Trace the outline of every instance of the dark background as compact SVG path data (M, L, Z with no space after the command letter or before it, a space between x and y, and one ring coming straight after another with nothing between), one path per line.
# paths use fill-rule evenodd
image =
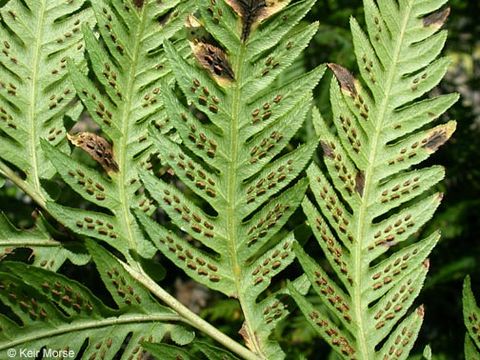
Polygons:
M480 1L450 0L451 14L445 27L450 31L445 54L452 58L452 65L446 78L435 92L440 93L457 91L462 95L461 100L440 120L457 119L458 127L451 141L433 156L428 162L445 165L447 172L446 179L438 188L445 193L443 202L435 217L424 229L425 234L439 228L442 232L442 239L430 257L431 269L424 288L417 302L425 304L426 316L415 350L418 355L428 343L432 347L434 359L463 359L464 328L461 307L461 293L463 279L467 274L471 274L474 291L480 295L480 240L478 235L480 222L480 148L478 144L480 135L480 26L477 18L480 14ZM316 6L308 16L307 21L320 21L320 30L305 53L303 61L307 69L324 62L336 62L355 71L355 63L349 30L349 18L352 14L363 24L361 0L318 0ZM236 333L241 325L241 316L236 302L218 297L207 290L188 281L182 273L166 262L169 275L162 280L162 285L176 293L178 297L232 336L239 338ZM283 323L278 332L284 347L292 358L303 355L311 359L333 359L328 348L320 341L312 339L313 333L300 314L295 313L289 321ZM35 207L15 188L8 183L0 189L1 208L17 226L26 228L32 225L31 214ZM67 263L61 271L84 281L97 293L103 291L103 287L97 288L95 274L90 264L91 276L87 277L84 269L79 269ZM316 103L328 117L327 78L316 92ZM296 221L303 221L300 214L296 214ZM299 270L293 268L290 276ZM57 192L68 191L59 187ZM72 199L81 200L72 194ZM6 1L0 0L0 7Z

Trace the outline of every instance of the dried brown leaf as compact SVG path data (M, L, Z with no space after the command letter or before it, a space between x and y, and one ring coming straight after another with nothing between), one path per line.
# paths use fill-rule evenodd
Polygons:
M223 84L233 81L235 77L232 69L230 65L226 54L223 49L208 43L200 42L192 43L193 52L200 65L211 73L212 76L222 84Z
M450 13L450 8L448 7L441 10L435 12L423 18L423 24L425 27L434 25L438 27L442 27L446 21Z
M80 148L86 152L96 161L102 166L107 173L114 172L118 172L118 166L114 158L113 150L111 144L106 140L102 137L90 132L82 132L75 134L67 134L69 141L75 146Z
M252 29L261 22L284 8L292 0L225 0L242 19L243 24L242 33L242 41L247 41Z
M342 91L347 92L348 95L352 96L356 96L357 92L355 84L355 79L351 73L345 68L339 65L333 63L329 63L328 66L333 72L340 84Z
M441 146L451 137L454 132L456 128L456 124L454 122L450 122L439 126L431 130L431 131L422 147L431 153L435 152Z

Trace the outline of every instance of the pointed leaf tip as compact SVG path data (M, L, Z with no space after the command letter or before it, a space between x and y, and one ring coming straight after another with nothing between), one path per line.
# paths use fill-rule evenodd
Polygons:
M449 123L439 126L431 130L428 137L427 136L426 142L421 146L424 148L430 153L433 153L437 151L439 147L443 145L450 138L454 132L456 128L456 122L450 122Z
M321 145L324 155L325 156L333 159L333 149L330 144L322 140L321 139L320 144Z
M351 73L345 68L337 64L331 63L326 64L333 72L335 76L339 82L342 90L348 92L349 94L356 95L357 91L355 85L355 79Z
M431 14L423 18L423 25L426 27L434 25L435 26L439 27L439 28L443 26L447 19L450 14L451 9L448 7L441 10L434 12Z

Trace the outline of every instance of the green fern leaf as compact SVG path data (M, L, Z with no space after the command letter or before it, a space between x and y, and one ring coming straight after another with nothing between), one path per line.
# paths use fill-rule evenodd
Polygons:
M92 118L113 143L113 149L109 156L109 163L115 165L109 170L105 163L100 164L108 171L107 175L86 166L46 144L45 149L63 180L84 198L99 206L112 212L113 216L103 212L96 213L49 203L48 210L63 224L77 233L105 241L129 258L129 251L133 251L145 257L151 257L155 251L153 247L143 236L131 212L132 207L148 213L153 211L150 201L142 191L138 175L138 168L149 168L156 150L152 148L146 125L153 122L164 131L169 130L160 95L161 87L160 80L170 77L162 50L162 41L173 36L183 26L187 13L195 9L192 1L173 0L160 2L152 0L143 2L137 6L132 1L103 0L93 2L92 6L97 20L101 39L97 39L92 30L84 29L84 36L91 69L96 81L92 81L73 64L69 64L70 76L79 96ZM103 145L98 143L99 137L92 134L71 135L72 142L79 146L81 136L85 139L84 146L98 149L92 155L98 161L106 158L105 141Z
M225 350L204 342L198 341L193 342L193 346L195 350L204 354L207 359L216 360L238 360L238 358L229 352Z
M145 348L154 358L164 360L174 360L178 359L187 360L198 359L190 354L189 351L176 346L164 344L154 343L144 343Z
M40 144L40 139L45 139L53 146L65 149L64 140L66 133L63 123L63 116L71 111L76 92L67 75L67 56L83 68L84 61L83 56L84 44L80 30L81 26L92 27L95 23L92 10L85 6L85 0L67 2L58 0L21 1L11 0L1 9L0 36L2 40L0 56L0 128L2 132L0 139L1 154L0 171L5 177L9 177L39 204L43 205L48 196L42 189L40 181L51 177L55 174L54 167L48 162ZM24 181L12 171L7 164L12 164L26 175Z
M156 145L168 165L188 191L181 191L173 184L146 173L142 177L143 183L177 229L161 226L139 211L138 216L155 245L173 262L195 280L230 297L238 298L245 319L241 333L250 349L262 358L281 359L284 355L277 342L270 338L271 332L287 312L273 293L258 301L272 282L272 278L290 264L295 259L291 248L296 239L281 228L299 205L306 189L306 181L300 180L286 190L281 191L295 180L308 162L317 145L314 141L290 150L289 141L301 126L311 107L311 91L323 74L324 66L286 83L274 86L274 82L282 72L286 71L306 46L316 30L317 25L296 25L315 2L309 0L297 2L283 9L264 22L245 24L246 17L236 10L241 1L225 1L207 2L200 7L201 21L206 30L194 29L196 33L208 34L191 42L196 64L185 60L170 42L164 43L176 80L188 103L209 118L202 122L174 91L163 92L166 111L182 140L181 145L164 136L154 136ZM201 246L186 240L178 230L199 242ZM214 210L209 213L202 204L208 203ZM264 11L280 10L271 8L269 4ZM251 24L247 37L244 29Z
M471 281L469 276L467 276L464 282L463 291L463 310L464 322L467 329L465 340L465 356L466 360L476 360L480 358L480 310L474 297L471 287Z
M141 354L143 341L160 341L168 333L174 341L178 339L181 346L193 341L193 333L174 323L180 319L175 313L157 303L146 289L140 286L107 251L91 241L87 243L102 279L119 309L111 309L105 305L84 286L59 274L36 268L20 263L3 262L0 267L0 301L9 308L17 320L2 315L0 319L2 330L0 337L0 356L7 359L7 350L12 348L18 351L22 348L56 350L71 350L76 357L82 350L82 358L89 358L97 355L105 359L121 358L126 359ZM22 326L17 323L18 319L22 321Z
M33 229L27 230L18 230L9 220L3 212L0 216L0 259L2 259L19 248L27 248L32 250L32 255L33 261L32 265L55 271L68 259L76 265L84 265L89 261L89 256L75 248L76 243L71 245L55 240L50 234L42 218L37 222L37 226Z
M314 111L314 124L322 146L326 172L313 163L307 171L315 201L305 198L303 208L313 232L334 272L333 278L296 244L295 251L314 289L328 310L328 315L319 311L303 297L293 290L292 294L310 323L341 357L347 359L407 359L423 320L423 307L406 316L422 286L428 269L427 257L439 239L439 234L434 233L416 242L409 241L432 216L441 199L441 194L424 195L445 176L442 167L418 168L414 167L435 152L454 133L455 121L425 129L457 100L457 94L445 95L425 100L418 99L437 85L447 70L448 62L445 58L436 59L446 39L446 31L439 31L448 14L448 10L439 10L446 1L382 0L365 0L364 5L368 34L364 33L353 18L351 24L355 50L362 81L357 80L344 68L335 64L329 65L335 76L331 84L331 97L336 135L332 134L318 112Z
M176 346L164 344L152 343L144 343L144 348L157 359L162 360L176 360L180 359L187 360L194 360L206 358L210 360L238 360L238 358L223 349L216 347L204 342L198 341L192 342L192 349L187 350ZM201 354L205 356L200 356Z

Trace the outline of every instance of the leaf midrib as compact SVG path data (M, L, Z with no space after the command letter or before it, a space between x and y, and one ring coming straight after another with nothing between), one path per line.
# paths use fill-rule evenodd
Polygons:
M33 182L34 189L43 201L45 198L41 186L39 176L37 147L39 147L39 137L37 133L36 108L37 102L37 95L38 87L37 87L39 67L41 51L43 45L42 41L44 32L45 4L45 0L42 0L40 6L40 10L37 23L37 28L38 34L31 36L37 41L33 44L34 50L31 79L31 84L30 105L28 117L30 124L29 128L30 142L29 146L31 162L32 166L29 180Z
M247 334L256 354L265 357L254 331L251 326L252 322L252 315L249 310L250 308L243 292L243 266L239 264L238 253L237 249L240 242L237 237L238 213L237 209L239 204L237 202L236 196L238 188L238 175L239 161L238 157L239 133L242 99L242 81L243 69L245 61L246 45L242 43L237 56L235 57L234 72L236 76L232 100L232 117L230 125L230 154L227 172L227 202L228 206L227 213L227 221L230 257L232 261L234 281L238 298L244 318Z
M35 330L33 335L15 339L14 341L9 341L2 345L0 345L0 351L17 346L22 344L62 335L70 333L113 326L141 323L159 322L182 321L182 319L177 314L149 314L145 315L129 315L118 317L99 320L98 319L76 323L64 323L52 330L43 331L43 332ZM39 333L41 335L34 335Z
M387 80L384 93L384 97L380 105L377 109L377 122L373 133L368 161L368 165L365 171L365 182L363 195L357 218L357 227L355 233L355 238L359 243L355 246L353 259L354 279L354 283L352 301L358 329L357 343L359 346L360 359L370 360L370 350L373 337L368 341L368 335L365 328L368 321L364 321L364 315L368 313L363 309L369 304L363 304L362 293L363 286L361 284L365 274L368 270L368 264L366 270L363 266L362 258L363 242L363 237L365 234L365 230L370 224L370 219L367 218L370 193L374 190L372 179L375 169L376 158L378 151L380 135L382 131L394 78L396 74L396 69L406 30L412 7L412 1L409 1L405 8L404 15L397 44L395 46L394 54L391 60L392 65L388 70Z
M129 245L129 249L137 250L137 244L132 227L132 216L129 207L130 199L126 190L126 181L125 177L128 170L127 168L128 162L127 157L128 151L127 151L129 136L130 121L129 121L132 110L132 101L134 93L134 88L136 77L140 47L145 24L145 10L146 4L143 5L139 18L139 22L135 36L135 45L131 54L131 64L127 82L127 87L126 96L127 100L123 108L121 128L121 140L119 150L119 175L118 179L119 193L119 197L121 205L121 211L126 230L127 238ZM133 261L131 262L139 266L137 262Z

